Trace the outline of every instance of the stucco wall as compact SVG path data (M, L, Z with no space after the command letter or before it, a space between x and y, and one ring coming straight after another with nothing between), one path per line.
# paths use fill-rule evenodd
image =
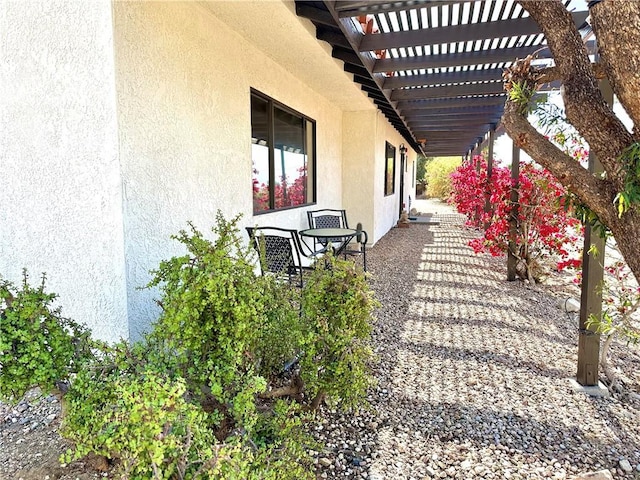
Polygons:
M374 236L376 239L380 238L392 228L396 223L399 217L399 206L400 158L399 145L406 142L402 137L387 121L382 113L376 111L375 159L374 202L375 219L374 230ZM387 141L396 148L396 172L394 177L395 191L393 195L384 196L384 180L386 157L385 152L385 141Z
M242 225L267 224L298 228L306 227L305 209L296 209L252 217L250 88L254 88L316 120L318 159L317 163L318 207L340 206L342 195L342 111L233 30L215 16L216 1L206 8L192 2L114 2L114 21L120 143L125 193L125 235L129 307L133 337L147 326L158 314L152 300L157 292L136 290L150 280L149 270L157 266L160 260L182 252L177 243L168 239L190 220L207 233L219 208L227 217L240 213L244 215Z
M350 226L355 226L358 222L362 222L364 230L368 233L370 243L374 243L379 239L374 236L374 213L375 149L376 141L375 139L377 116L375 111L344 112L343 118L344 126L343 149L343 207L347 210Z
M128 336L124 265L120 171L118 158L112 37L111 4L108 0L95 0L90 2L6 0L0 3L0 54L2 62L2 93L0 104L0 274L13 281L20 281L22 267L28 268L34 283L42 271L47 273L49 290L58 293L64 315L88 324L98 338L115 339Z

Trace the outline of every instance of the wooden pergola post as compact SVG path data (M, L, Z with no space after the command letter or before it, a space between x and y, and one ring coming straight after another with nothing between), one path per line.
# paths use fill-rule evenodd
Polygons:
M585 225L584 244L582 259L581 303L579 321L579 338L578 349L577 382L583 386L598 386L598 376L600 335L596 333L594 328L587 328L587 322L592 315L601 319L602 309L602 287L604 275L605 239L598 235L590 225ZM613 94L610 84L606 79L600 82L600 88L607 103L613 105ZM590 151L588 168L591 173L596 174L603 172L603 168L594 154Z
M509 243L507 263L507 281L515 281L517 277L516 271L517 263L517 259L513 253L517 248L518 222L519 207L518 209L519 195L518 188L519 188L520 152L520 148L516 146L514 140L512 148L512 161L511 176L513 183L510 194L511 212L509 222Z
M489 131L488 144L487 173L487 184L485 190L485 205L484 209L485 213L490 213L492 209L490 199L491 193L490 188L490 184L492 176L493 164L494 145L495 137L495 126ZM488 228L489 224L485 223L484 227L485 231Z

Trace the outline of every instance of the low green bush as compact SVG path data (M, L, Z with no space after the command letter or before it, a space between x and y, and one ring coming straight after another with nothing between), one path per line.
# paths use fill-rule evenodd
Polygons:
M52 386L62 379L71 384L63 400L64 414L61 432L76 445L62 457L68 462L91 453L109 458L123 479L311 480L314 476L310 451L318 449L304 426L325 398L344 408L361 406L371 381L367 366L371 359L369 340L374 299L362 271L353 264L327 256L319 263L302 290L255 273L256 254L240 240L237 218L227 221L219 213L214 230L215 240L209 240L193 226L173 237L185 246L185 254L160 263L149 286L159 287L161 313L151 332L133 346L125 342L108 345L89 341L89 333L50 307L54 297L24 284L22 291L10 290L10 283L2 283L1 323L2 327L0 393L15 399L32 385ZM29 368L18 368L20 361L8 358L17 352ZM37 338L39 347L25 345ZM43 357L42 368L36 366Z
M337 404L345 408L355 407L363 402L372 379L369 373L369 363L373 359L369 341L372 328L372 319L373 311L377 304L359 268L352 262L339 259L329 255L316 265L302 292L302 318L308 329L308 340L305 344L305 353L301 360L301 376L309 395L313 398L312 405L315 409L327 395Z
M10 401L21 398L28 389L39 385L45 393L58 391L68 379L70 374L78 371L84 361L92 355L89 346L89 331L81 325L61 315L60 308L54 306L56 295L45 291L45 275L38 287L30 286L25 270L21 287L0 278L0 398Z

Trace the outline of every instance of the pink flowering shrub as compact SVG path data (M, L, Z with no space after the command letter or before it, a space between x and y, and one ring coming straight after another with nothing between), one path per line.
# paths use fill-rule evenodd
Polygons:
M516 241L512 252L517 260L517 275L532 282L540 280L544 272L544 265L548 259L553 259L559 268L579 264L570 248L578 241L580 222L571 215L571 210L565 203L566 192L562 186L548 171L533 164L522 164L517 186L519 194ZM452 175L453 192L452 201L460 213L467 215L467 224L484 230L484 235L469 242L475 253L488 253L494 256L505 255L509 250L509 221L512 215L510 192L514 186L510 170L505 167L493 167L491 179L487 178L486 160L481 156L475 156L471 161L460 166ZM490 209L485 211L485 192L488 192Z

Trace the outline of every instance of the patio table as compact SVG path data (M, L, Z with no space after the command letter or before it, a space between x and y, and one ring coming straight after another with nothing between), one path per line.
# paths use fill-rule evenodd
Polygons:
M299 235L304 238L313 238L317 240L323 240L327 243L329 243L333 240L340 239L341 244L338 248L334 248L334 255L339 256L347 246L352 239L357 235L358 231L353 229L345 228L313 228L299 231Z

